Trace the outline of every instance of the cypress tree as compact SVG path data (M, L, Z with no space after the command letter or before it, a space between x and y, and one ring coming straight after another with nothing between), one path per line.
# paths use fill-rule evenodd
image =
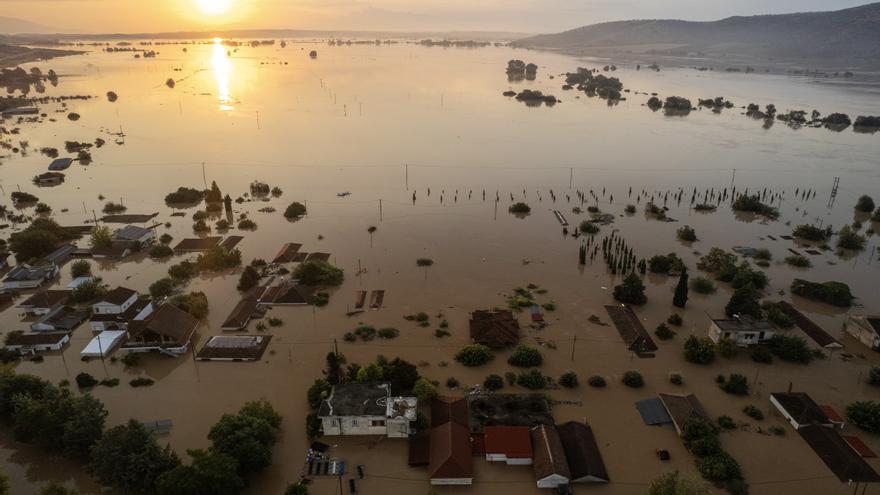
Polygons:
M680 308L684 308L688 299L688 280L689 278L686 267L681 273L678 284L675 290L673 301L673 305Z

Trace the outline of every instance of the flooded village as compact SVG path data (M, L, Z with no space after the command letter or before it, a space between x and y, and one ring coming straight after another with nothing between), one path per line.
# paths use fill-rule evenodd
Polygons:
M0 52L0 112L0 457L10 493L435 494L569 493L586 494L871 494L880 487L880 316L878 232L880 228L880 88L871 69L809 72L747 70L746 64L695 67L693 61L601 59L528 49L500 40L286 38L120 39L82 37L14 49Z

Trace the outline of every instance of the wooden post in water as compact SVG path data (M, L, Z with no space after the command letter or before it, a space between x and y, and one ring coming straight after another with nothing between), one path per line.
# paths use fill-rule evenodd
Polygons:
M577 340L577 336L575 333L572 345L571 356L571 361L574 361L575 352L575 348Z

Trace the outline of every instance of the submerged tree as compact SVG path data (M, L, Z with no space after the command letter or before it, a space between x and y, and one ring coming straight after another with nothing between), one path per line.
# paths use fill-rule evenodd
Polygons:
M680 308L685 308L688 298L688 289L689 291L688 281L689 277L686 268L681 273L675 292L673 300L673 305Z

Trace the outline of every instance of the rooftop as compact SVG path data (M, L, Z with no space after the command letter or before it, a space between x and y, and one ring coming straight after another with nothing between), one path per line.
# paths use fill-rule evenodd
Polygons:
M838 478L842 482L880 482L880 476L871 466L866 463L859 453L855 450L838 434L836 430L819 425L811 425L799 429L798 432L801 436L827 466Z
M533 455L529 426L488 426L484 428L485 442L485 452L488 454L503 454L512 459L531 459Z
M468 401L464 398L455 398L440 396L431 400L431 425L435 426L450 422L454 422L468 427Z
M490 310L477 310L472 313L470 321L470 336L473 341L491 347L498 348L517 344L519 341L519 323L513 315L511 311L507 310L492 311Z
M751 332L774 331L775 327L768 321L764 320L757 320L747 315L726 319L712 319L713 323L723 331L728 332Z
M685 424L690 418L695 416L710 419L695 395L691 394L684 395L676 394L669 394L659 393L659 398L669 414L676 428L679 432L683 429Z
M571 475L562 442L559 433L555 427L544 425L540 425L531 429L531 435L534 452L533 467L536 478L539 480L555 474L571 480Z
M630 306L618 305L607 305L605 308L628 349L637 353L658 351L658 347L648 333L641 321Z
M88 318L88 314L69 307L60 307L41 318L35 325L47 325L53 327L54 330L72 331Z
M167 303L161 305L145 319L132 322L129 327L128 333L133 338L149 333L164 336L174 340L179 345L187 344L199 322L195 317L171 304Z
M256 297L248 296L238 302L222 325L223 330L238 330L243 329L258 310L258 302Z
M800 425L809 425L814 424L823 425L827 425L831 424L829 419L814 400L810 396L805 393L771 393L771 397Z
M23 282L24 281L37 281L42 280L49 276L56 269L52 266L32 266L24 264L15 267L8 272L4 280L9 281Z
M465 426L452 422L448 422L431 428L430 439L430 452L429 475L431 479L446 479L473 478L473 461L470 434Z
M181 240L174 248L174 252L183 252L206 251L218 245L222 239L221 237L206 237L202 238L189 238Z
M130 241L135 241L153 232L149 229L132 225L129 225L116 231L113 235L114 239Z
M138 295L137 291L120 286L108 292L97 304L104 303L114 305L122 305L132 297Z
M23 346L25 347L41 345L51 345L56 344L64 340L69 334L65 332L34 332L28 333L12 332L7 335L5 342L7 346Z
M569 422L557 427L561 439L571 475L573 481L588 478L597 481L609 481L609 477L591 427L583 423L577 422Z
M385 417L387 410L387 402L390 396L390 385L386 383L350 383L333 386L329 396L321 402L318 415L322 417L335 416L378 416Z
M293 261L302 245L298 243L285 243L282 247L272 262L276 263L288 263Z
M249 336L242 335L240 336L214 336L207 342L197 355L197 359L202 360L220 360L253 361L260 359L271 341L272 335Z
M59 304L64 303L72 292L68 290L46 290L35 293L18 305L19 308L26 309L37 309L52 308Z

